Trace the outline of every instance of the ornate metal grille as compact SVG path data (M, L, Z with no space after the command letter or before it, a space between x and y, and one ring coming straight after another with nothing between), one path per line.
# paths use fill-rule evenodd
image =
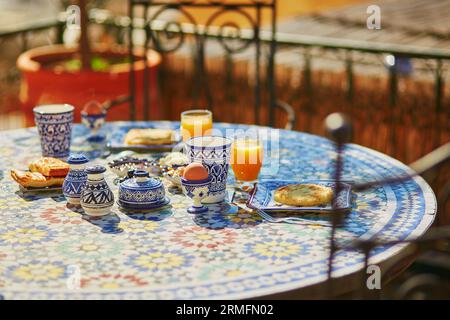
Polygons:
M269 125L273 125L274 111L276 104L274 65L276 46L275 36L276 28L276 0L248 0L232 1L220 0L173 1L129 0L129 13L130 21L134 21L136 8L140 7L145 23L145 29L144 50L152 48L162 54L172 53L181 49L187 42L188 36L179 20L161 20L162 15L170 11L176 12L178 16L188 21L191 30L190 34L193 41L189 42L193 47L195 69L194 104L197 104L199 95L203 92L209 107L214 108L214 98L208 83L208 71L205 64L205 53L208 42L214 41L218 43L227 57L244 51L254 46L254 89L253 115L255 123L260 123L259 111L263 100L263 93L268 91L268 113ZM262 41L260 35L262 24L262 11L268 11L270 18L269 30L272 34L272 38L263 55ZM149 119L150 102L148 89L149 85L149 69L147 65L144 71L143 86L144 97L143 99L144 119ZM136 119L136 83L134 71L130 77L130 115L132 120ZM206 8L211 9L205 14L206 22L200 24L195 16L189 12L189 8ZM133 36L135 26L132 22L128 33L129 42L129 56L132 64L134 60L133 51L134 47ZM251 27L242 28L235 20L221 20L226 16L237 16ZM266 82L262 78L262 58L267 58L265 76ZM212 33L217 35L216 39L207 40Z

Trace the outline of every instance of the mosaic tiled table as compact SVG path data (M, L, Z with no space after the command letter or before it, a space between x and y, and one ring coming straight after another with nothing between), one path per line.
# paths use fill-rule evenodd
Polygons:
M67 207L62 195L45 195L23 196L9 176L9 168L25 168L28 162L40 155L40 148L35 127L19 130L2 132L0 150L0 293L6 299L184 299L207 298L246 298L270 295L291 290L308 290L326 280L328 246L330 229L323 226L278 224L265 223L258 215L241 210L229 214L227 204L212 205L208 214L192 216L185 211L191 200L178 193L169 193L172 206L160 211L146 214L125 214L114 207L112 215L94 219ZM402 239L423 234L434 220L437 202L432 191L421 177L400 184L380 187L353 195L353 210L346 218L345 225L337 234L339 242L376 235L382 239ZM329 179L335 154L332 144L324 138L297 132L280 130L269 132L280 137L280 144L272 146L272 152L266 150L265 167L280 164L274 171L266 170L261 179ZM348 145L345 150L344 179L360 182L405 173L409 170L405 165L382 154L357 145ZM336 279L353 275L362 267L362 255L356 251L337 252L333 274ZM379 247L372 252L370 263L381 263L400 255L405 245ZM74 128L74 141L87 134L83 127L77 124ZM105 132L111 132L128 123L108 123ZM214 124L217 129L248 128L240 125ZM152 125L178 128L178 123L156 122ZM117 195L117 186L112 184L113 175L109 172L106 177ZM308 215L309 219L327 219L318 215ZM109 160L98 158L95 162L105 164Z

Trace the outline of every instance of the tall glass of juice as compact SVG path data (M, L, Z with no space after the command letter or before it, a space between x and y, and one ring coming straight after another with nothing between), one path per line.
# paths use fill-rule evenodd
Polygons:
M235 176L237 184L244 190L254 183L255 183L258 178L263 162L263 145L259 139L245 138L236 138L233 143L231 153L231 166Z
M184 142L193 137L203 136L211 132L212 126L212 112L208 110L197 109L185 111L181 113L181 124L180 128L182 137Z

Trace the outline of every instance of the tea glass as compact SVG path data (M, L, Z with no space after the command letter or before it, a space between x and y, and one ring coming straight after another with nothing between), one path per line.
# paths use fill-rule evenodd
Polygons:
M212 128L212 112L208 110L204 109L195 109L193 110L189 110L181 113L181 122L180 129L183 141L185 142L191 138L199 136L203 136L211 132Z
M234 139L231 151L231 166L234 173L238 188L239 188L245 191L252 187L257 180L263 163L263 145L260 139L247 137L239 137Z

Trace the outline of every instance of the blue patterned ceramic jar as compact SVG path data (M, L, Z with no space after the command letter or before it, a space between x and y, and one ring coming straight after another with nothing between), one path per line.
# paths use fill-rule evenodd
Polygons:
M94 216L100 216L105 215L109 213L114 203L114 196L104 178L105 167L97 165L86 168L87 178L87 182L85 187L81 195L80 203L85 212L89 215Z
M187 209L188 212L193 214L204 213L208 211L208 208L202 205L201 201L208 196L211 182L211 178L209 176L207 179L201 180L188 180L181 177L181 182L183 193L187 196L193 199L193 205Z
M81 120L84 125L91 130L91 134L88 138L88 141L93 142L102 142L105 138L105 136L103 135L98 134L98 130L102 127L105 121L105 119L107 115L107 111L104 109L99 113L89 113L85 111L81 111Z
M46 105L38 106L33 109L35 117L35 122L40 136L42 155L46 157L67 158L70 150L72 125L73 121L73 113L74 107L67 104L55 104L51 105Z
M134 178L123 181L119 187L119 204L122 208L132 210L142 210L155 209L166 205L169 203L169 199L165 195L165 191L164 186L159 179L150 178L148 172L143 170L138 170L134 172Z
M86 164L90 161L87 157L81 154L74 154L69 156L67 162L70 166L70 170L64 180L62 188L63 193L67 200L69 204L79 205L80 201L81 194L86 185L87 179L87 174L84 169Z
M230 155L232 140L225 137L217 136L200 136L189 139L186 143L187 149L187 154L190 162L200 162L206 168L211 179L211 183L209 187L209 195L202 201L205 203L215 203L223 201L226 195L226 185L230 159Z

